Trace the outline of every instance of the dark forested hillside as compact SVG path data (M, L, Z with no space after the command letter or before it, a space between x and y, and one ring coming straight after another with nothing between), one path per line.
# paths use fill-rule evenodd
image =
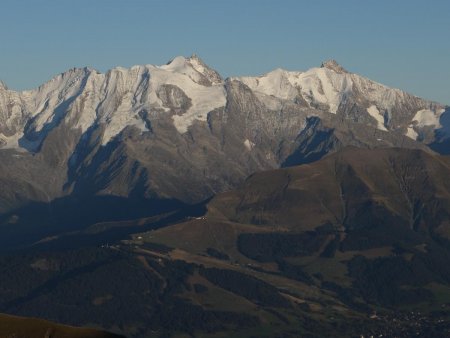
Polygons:
M251 175L238 189L217 195L204 205L182 206L177 210L150 217L96 223L33 244L1 255L0 312L22 316L39 317L69 325L97 327L132 338L177 336L214 337L220 335L230 337L356 337L363 335L409 337L414 334L447 337L450 331L450 243L450 184L450 162L448 158L417 150L385 149L364 150L348 148L314 163Z

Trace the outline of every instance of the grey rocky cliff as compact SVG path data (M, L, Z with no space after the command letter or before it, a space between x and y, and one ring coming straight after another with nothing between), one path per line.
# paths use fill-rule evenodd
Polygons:
M344 69L341 65L338 64L336 60L328 60L324 62L321 65L322 68L327 68L337 73L348 73L348 71Z

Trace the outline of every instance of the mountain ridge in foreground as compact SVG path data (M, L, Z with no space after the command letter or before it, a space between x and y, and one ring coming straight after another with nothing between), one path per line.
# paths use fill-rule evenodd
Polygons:
M215 335L235 336L288 337L357 337L363 335L408 337L419 332L421 336L445 337L449 334L450 272L449 216L450 212L449 157L414 149L388 148L370 150L348 147L312 163L254 174L236 189L216 195L206 206L207 211L192 217L172 218L173 214L130 221L95 224L80 232L46 240L34 249L0 256L3 268L0 311L29 316L45 313L47 318L72 325L90 323L132 337L158 337L162 334L174 335L187 333L200 337ZM82 235L103 238L102 243L66 248ZM112 240L109 236L112 229L131 230ZM17 280L17 274L28 277Z
M322 296L312 296L312 292L284 281L278 281L273 285L304 300L312 310L318 304L329 304L319 312L335 307L321 298L330 295L347 309L368 315L374 312L384 313L382 323L374 321L370 324L382 325L371 332L391 336L408 336L412 334L404 323L395 329L395 322L403 321L401 311L419 311L423 317L405 314L424 336L443 337L450 331L448 313L450 273L447 263L450 257L450 187L448 180L450 169L450 158L430 154L421 150L387 149L365 150L351 147L342 150L311 164L253 174L239 189L217 195L208 204L208 212L201 218L140 235L144 240L172 247L179 257L196 257L204 263L208 260L200 258L204 255L229 263L228 268L243 267L244 273L251 274L256 271L263 280L270 281L273 275L282 276L321 291ZM431 335L427 322L438 318L442 314L441 325L431 324L435 329ZM342 331L335 336L353 336Z
M124 336L115 335L98 330L83 328L78 328L56 324L47 321L34 318L26 318L2 314L0 314L0 337L5 338L13 337L16 338L41 338L43 337L48 338L102 338L124 338Z

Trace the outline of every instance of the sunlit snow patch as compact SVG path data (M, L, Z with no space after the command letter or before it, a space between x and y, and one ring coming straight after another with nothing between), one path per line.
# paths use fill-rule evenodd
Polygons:
M387 131L386 127L384 125L384 116L383 116L375 105L373 105L368 108L367 107L367 111L377 122L377 128L381 130Z

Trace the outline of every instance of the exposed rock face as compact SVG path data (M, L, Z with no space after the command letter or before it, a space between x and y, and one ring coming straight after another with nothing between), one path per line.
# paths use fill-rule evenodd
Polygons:
M189 58L177 57L164 66L135 66L129 69L115 68L103 74L88 68L69 70L34 90L22 92L12 91L0 85L0 180L2 187L0 194L0 213L11 211L33 201L47 202L68 195L85 196L104 195L175 199L188 203L198 202L216 193L234 187L253 172L313 161L346 145L370 148L394 146L425 149L428 143L443 145L448 138L450 128L445 107L384 86L346 71L334 61L325 62L322 68L314 68L306 72L289 72L279 69L260 77L244 77L224 80L195 55Z
M334 60L328 60L324 62L323 62L321 66L321 68L327 68L337 73L348 73L345 69Z
M163 107L177 111L180 111L180 116L184 113L190 108L191 104L191 99L178 87L174 85L162 85L157 92L158 97L162 102Z

